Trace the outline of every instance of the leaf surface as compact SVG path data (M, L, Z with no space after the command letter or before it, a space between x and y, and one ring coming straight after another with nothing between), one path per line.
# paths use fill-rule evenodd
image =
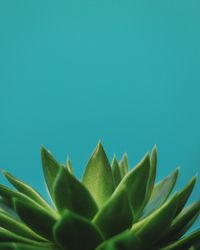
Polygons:
M51 197L52 199L53 197L53 188L54 182L58 173L60 168L60 164L58 163L50 152L43 147L41 149L41 153L42 165L45 179L49 193Z
M32 229L32 230L40 235L45 238L51 240L53 239L53 234L52 230L53 226L55 223L57 218L55 218L53 214L52 214L36 203L31 200L28 202L26 202L18 198L14 198L14 202L15 208L19 216L26 225Z
M55 224L54 229L54 235L57 243L62 249L85 250L92 250L103 241L103 238L100 232L96 226L94 225L88 220L68 210L65 210L62 214L62 215L59 221Z
M179 169L178 167L173 173L162 180L157 184L155 185L150 199L146 207L145 206L143 217L147 216L148 215L161 206L167 199L171 193L178 177Z
M116 158L116 156L113 157L115 158L113 158L111 166L113 175L115 189L117 187L121 180L122 179L119 166L118 162Z
M143 241L145 242L149 242L149 247L160 239L165 232L169 227L176 213L178 199L177 201L177 194L176 194L161 207L153 213L144 219L135 224L134 224L132 229L135 234Z
M8 172L4 171L4 175L8 180L17 190L30 198L42 206L46 208L51 210L51 208L48 203L44 200L38 192L31 187L25 183L16 178L10 174Z
M92 218L95 214L97 211L97 206L93 198L89 192L82 183L77 180L66 168L62 167L59 172L54 184L54 200L57 208L61 213L64 209L68 209L80 215L88 218Z
M149 154L146 154L142 161L138 163L138 165L127 174L120 183L115 191L116 192L120 192L120 190L125 188L127 190L129 199L133 210L135 220L137 219L140 214L141 210L143 207L144 200L145 198L147 185L149 174L150 165L150 161Z
M110 164L103 148L100 142L97 146L88 163L83 177L83 182L90 192L95 200L99 208L100 207L101 207L112 194L114 190L114 186L112 172Z
M112 196L106 203L99 211L96 215L93 221L100 229L106 238L109 238L119 233L120 233L128 228L130 228L133 222L133 216L131 207L126 190L127 189L121 189L120 192L114 193Z
M122 157L121 162L120 160L119 166L121 177L122 179L128 172L128 159L126 154L125 153Z

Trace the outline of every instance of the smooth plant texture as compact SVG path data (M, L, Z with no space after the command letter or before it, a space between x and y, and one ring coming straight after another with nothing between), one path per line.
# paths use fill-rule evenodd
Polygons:
M60 164L49 151L42 147L41 154L44 175L47 188L52 202L50 204L34 189L5 171L2 172L9 182L16 188L12 189L0 184L0 250L128 250L200 250L200 228L193 233L186 234L197 219L200 213L200 200L187 206L187 202L198 178L195 176L180 190L175 193L172 192L178 178L179 168L159 182L155 183L157 168L157 148L153 147L136 166L129 171L128 157L125 153L119 162L116 155L110 163L101 143L99 143L88 161L82 180L78 180L74 174L70 159L64 164Z

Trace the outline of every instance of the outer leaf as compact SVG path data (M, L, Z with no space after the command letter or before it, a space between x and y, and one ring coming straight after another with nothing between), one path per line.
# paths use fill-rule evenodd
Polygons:
M43 245L39 246L34 246L21 243L16 243L14 244L15 248L13 249L18 250L54 250L58 249L54 247L56 246L50 246L52 245L46 246L48 245L44 246L46 245L41 246Z
M29 244L19 243L15 242L15 243L6 242L8 243L0 243L0 250L55 250L55 247L47 246L41 245L43 246L34 246Z
M93 220L93 221L100 229L106 238L109 238L125 230L131 226L133 222L133 216L131 207L126 190L121 188L120 192L114 193L112 196L106 203L99 211Z
M40 243L26 238L18 235L3 228L0 228L0 242L20 242L29 244L33 245L37 245L42 244L40 241Z
M14 198L14 202L15 208L18 214L25 224L27 225L34 231L45 238L51 240L53 239L52 230L53 226L55 223L57 218L55 218L53 214L50 213L46 210L37 204L30 200L29 202L24 202L23 200L16 198Z
M40 241L44 241L45 239L36 234L31 230L24 224L17 220L16 220L8 215L1 213L0 214L0 223L1 227L2 227L8 230L21 236L36 240Z
M200 201L199 201L197 202L196 202L191 205L183 210L174 220L167 231L165 235L163 235L162 243L163 242L167 242L171 241L175 238L176 239L179 234L184 227L191 221L194 216L198 215L200 211Z
M199 213L195 215L182 229L175 235L173 237L172 241L178 240L180 238L190 229L195 222L199 216Z
M8 214L12 217L17 218L18 217L16 213L11 207L7 205L4 199L0 198L0 211L6 214Z
M84 184L88 189L92 195L96 202L99 207L103 205L105 202L111 195L113 193L114 187L112 172L108 159L102 146L100 142L97 146L88 163L83 177L83 182Z
M60 168L60 164L58 163L50 152L43 147L41 149L41 156L43 169L44 175L49 192L52 198L53 196L53 185Z
M56 206L61 213L66 208L68 209L83 216L88 218L92 218L95 214L97 211L97 206L95 202L89 192L84 186L84 185L77 180L67 169L62 167L59 172L54 185L54 198Z
M120 170L118 162L116 158L116 157L115 155L112 161L111 168L112 166L112 170L114 182L115 189L117 187L121 180L122 179L121 176Z
M177 241L174 243L163 248L160 249L163 250L182 250L187 249L192 246L196 244L200 239L200 230L194 232L188 236L183 238L178 241Z
M14 243L0 243L0 250L15 250L16 249Z
M153 213L146 218L139 222L134 225L133 226L133 231L142 241L150 243L149 244L149 249L151 245L158 241L169 227L176 213L177 205L177 195L175 195L175 196L165 203L163 206Z
M68 159L66 163L66 167L71 174L73 174L73 169L72 164L70 159Z
M135 168L126 175L120 183L117 188L115 192L120 192L120 190L125 188L128 192L128 195L133 209L135 221L137 219L141 211L145 197L146 193L146 189L148 180L150 165L150 161L149 154L146 154L143 160L140 162L138 164Z
M9 204L13 207L14 207L13 200L13 198L18 198L23 201L28 203L32 203L32 202L37 205L38 204L31 199L22 193L15 191L12 190L3 185L0 184L0 196L7 201L8 201ZM53 217L57 217L57 212L52 209L51 208L51 213L55 216ZM39 203L38 206L40 206Z
M180 212L185 205L187 201L191 194L196 182L197 178L197 176L194 176L188 183L179 193L179 201L177 211L177 215Z
M26 195L33 200L42 206L50 210L52 209L49 205L41 196L38 192L31 187L25 183L16 178L8 173L9 172L4 171L4 174L5 176L8 180L17 190Z
M99 246L95 249L98 250L138 250L147 249L142 247L142 245L143 245L139 238L132 232L128 230L124 232L116 236L111 239L104 242Z
M151 153L150 163L150 167L149 178L148 183L147 194L145 198L145 205L148 202L151 196L154 186L156 176L157 168L157 148L158 147L154 146Z
M86 250L92 250L103 241L103 240L102 236L97 227L96 227L88 220L76 214L69 211L70 210L65 210L62 215L62 216L59 221L55 224L54 229L54 233L56 242L63 248L61 249Z
M173 173L165 178L157 184L155 186L149 202L146 207L144 211L143 217L147 216L148 215L161 206L167 199L171 192L172 191L177 179L179 171L179 168L177 168Z
M119 165L121 176L122 179L128 172L128 159L126 154L125 153L122 157L121 161L120 161Z

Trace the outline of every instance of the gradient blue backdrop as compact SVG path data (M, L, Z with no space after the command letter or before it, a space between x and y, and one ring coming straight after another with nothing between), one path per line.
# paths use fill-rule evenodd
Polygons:
M102 139L110 159L114 152L120 157L124 151L128 152L130 164L134 165L154 144L158 144L159 156L159 164L158 179L168 174L179 164L182 168L182 173L177 187L182 187L185 182L200 169L200 97L200 0L84 0L46 1L8 0L0 2L0 167L6 169L37 187L44 194L42 175L39 151L42 144L51 150L60 161L64 162L68 154L71 157L76 173L80 177L87 160L98 140ZM193 199L199 197L199 184L193 195ZM0 181L6 183L1 176Z

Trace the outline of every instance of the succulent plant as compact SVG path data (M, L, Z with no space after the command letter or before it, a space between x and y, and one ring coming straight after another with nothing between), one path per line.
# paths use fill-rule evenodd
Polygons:
M179 168L159 182L155 184L157 161L157 150L155 146L133 169L129 171L128 160L125 154L119 163L115 156L111 165L100 142L88 162L82 180L78 180L74 175L70 160L64 165L57 162L50 152L44 148L41 149L42 166L47 187L51 202L47 202L40 194L27 184L14 177L4 170L4 175L15 189L11 189L0 184L0 249L7 250L15 249L20 250L54 250L58 249L69 250L168 250L189 250L200 249L200 230L184 235L196 220L200 212L200 201L195 202L190 205L186 205L196 181L196 175L179 191L171 194L177 180Z

